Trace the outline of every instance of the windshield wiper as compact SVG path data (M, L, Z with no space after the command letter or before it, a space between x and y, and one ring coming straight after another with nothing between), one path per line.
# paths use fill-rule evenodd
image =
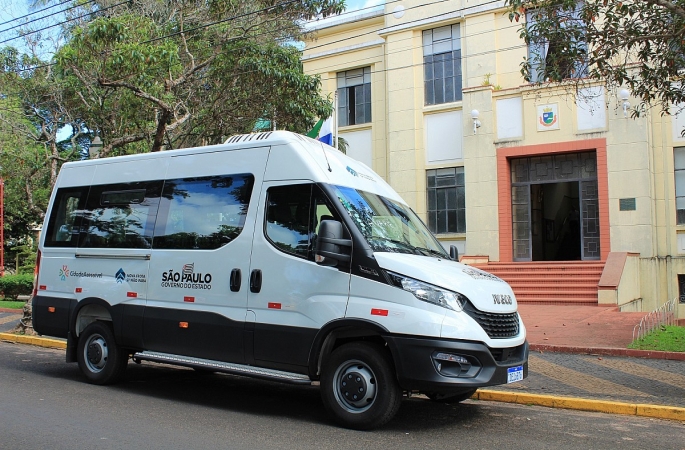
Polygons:
M399 246L406 250L409 250L411 253L418 254L419 249L406 242L384 237L378 236L372 237L367 237L368 240L378 240L391 243Z
M444 258L449 259L447 255L445 253L432 249L420 247L414 247L418 250L428 253L427 257L428 256L432 255Z

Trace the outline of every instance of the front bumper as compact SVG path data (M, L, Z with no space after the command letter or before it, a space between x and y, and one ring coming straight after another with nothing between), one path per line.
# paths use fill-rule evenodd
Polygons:
M445 394L463 392L469 389L508 383L508 368L523 366L523 378L527 377L529 345L527 341L516 347L500 349L491 349L482 343L469 341L405 337L385 337L394 359L400 385L404 390L441 393ZM434 357L440 353L456 355L469 362L462 364L462 370L447 367Z

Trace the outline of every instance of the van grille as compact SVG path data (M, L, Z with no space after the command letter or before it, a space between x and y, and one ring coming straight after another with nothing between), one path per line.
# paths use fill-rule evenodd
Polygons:
M519 335L519 318L518 313L503 313L505 314L484 312L476 309L468 300L464 306L464 311L478 323L484 330L490 338L496 339L500 339L513 337Z

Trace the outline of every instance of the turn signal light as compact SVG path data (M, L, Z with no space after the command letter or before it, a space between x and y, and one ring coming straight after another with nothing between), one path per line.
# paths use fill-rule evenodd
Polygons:
M179 327L182 328L187 329L189 326L188 322L179 322Z
M48 312L53 313L56 311L56 308L52 306L51 306L49 307L48 308Z

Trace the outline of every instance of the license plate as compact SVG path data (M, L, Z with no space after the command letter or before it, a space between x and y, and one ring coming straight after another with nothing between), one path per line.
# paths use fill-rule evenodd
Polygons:
M507 369L507 373L508 377L507 379L507 383L512 383L520 381L524 380L523 379L523 366L515 366L517 367L512 367Z

